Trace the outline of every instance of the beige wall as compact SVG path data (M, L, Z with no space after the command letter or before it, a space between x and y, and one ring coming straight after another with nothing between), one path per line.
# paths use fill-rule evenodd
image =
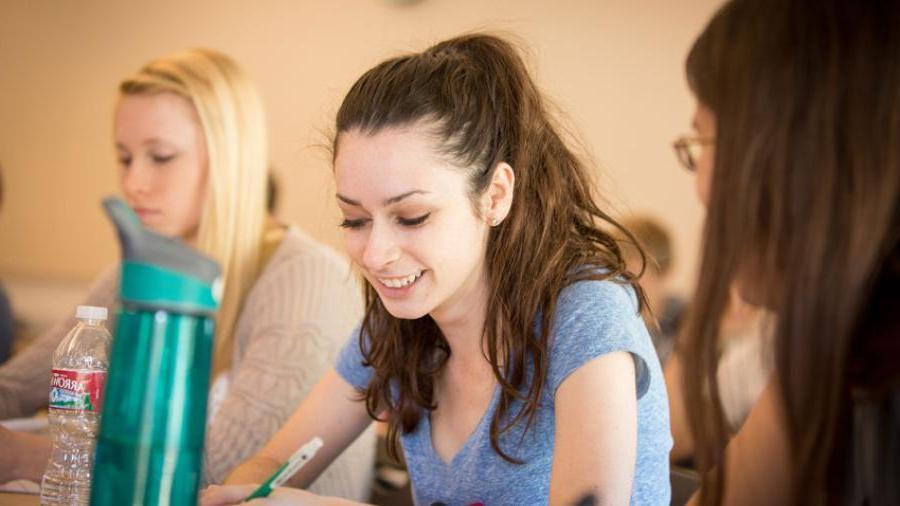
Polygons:
M687 129L693 104L682 77L682 61L690 43L720 0L617 0L425 0L418 3L399 0L323 0L236 1L0 0L0 155L7 193L0 217L0 277L21 276L85 280L117 258L114 237L98 206L100 197L118 190L109 128L117 81L151 58L188 46L218 47L241 61L260 87L269 110L272 156L284 188L280 215L334 246L340 244L327 154L319 148L343 93L364 70L399 51L424 48L428 44L466 30L487 29L514 34L530 48L539 84L567 114L597 160L602 188L616 214L647 211L662 220L677 235L677 286L689 289L702 213L695 200L692 178L679 169L670 148L672 138Z

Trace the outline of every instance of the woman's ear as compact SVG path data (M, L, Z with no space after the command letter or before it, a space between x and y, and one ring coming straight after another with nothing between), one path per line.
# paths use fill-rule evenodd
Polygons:
M515 174L513 169L507 162L500 162L495 168L490 182L484 196L485 200L485 209L484 216L490 226L495 226L500 224L507 216L510 210L513 200L515 181Z

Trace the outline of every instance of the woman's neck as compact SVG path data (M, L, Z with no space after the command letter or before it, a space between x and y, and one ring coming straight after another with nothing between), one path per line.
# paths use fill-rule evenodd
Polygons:
M473 279L468 288L460 290L452 303L443 305L430 314L433 318L447 341L453 356L467 362L484 356L484 335L488 295L487 282L479 272Z

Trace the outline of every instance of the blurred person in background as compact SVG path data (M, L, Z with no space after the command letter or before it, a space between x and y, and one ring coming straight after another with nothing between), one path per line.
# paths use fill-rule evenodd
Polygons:
M634 216L623 221L623 226L632 233L645 253L646 257L644 270L640 282L647 298L647 307L643 310L643 315L661 363L665 364L673 348L675 339L683 319L685 308L684 300L672 292L670 285L674 258L671 236L664 226L652 218L645 216ZM635 245L623 238L620 244L630 271L640 273L642 259Z
M0 364L4 363L10 358L15 335L14 332L15 327L11 305L3 286L0 282ZM3 181L2 166L0 166L0 211L2 211L3 200L4 196L4 186Z
M266 122L261 99L243 70L229 57L215 50L195 49L156 59L122 82L114 120L114 140L123 195L144 225L158 233L182 240L220 263L225 292L217 315L203 483L221 483L233 467L256 452L278 429L334 358L362 311L358 285L354 282L348 262L295 227L284 225L268 216L266 207L268 156ZM47 405L52 352L74 323L72 318L62 321L0 369L0 418L29 416ZM323 493L359 500L369 497L374 451L374 435L369 431L311 487ZM49 446L49 440L0 430L0 444L7 459L0 459L0 480L22 477L40 482ZM109 307L114 316L118 289L118 265L98 277L82 304Z
M719 394L729 434L734 434L740 429L769 380L772 370L771 350L765 333L767 328L765 311L743 301L735 288L728 293L729 300L719 328L717 353L719 357L717 372ZM677 345L664 368L670 408L670 420L673 438L673 447L669 457L672 463L690 468L694 467L694 438L691 430L684 392L684 360L681 355L688 351Z
M273 166L267 173L266 184L266 210L272 220L277 218L280 202L281 191L279 181L275 174Z
M717 369L718 389L729 434L734 434L740 429L769 379L772 370L771 355L764 336L765 322L765 311L745 302L736 288L732 288L727 295L727 303L718 332L716 353L719 359ZM672 352L664 366L664 371L669 400L673 446L670 456L671 463L690 468L694 468L694 438L691 431L684 390L684 360L682 356L686 351L683 346L678 346L680 329L674 329L667 344ZM676 143L676 150L685 169L691 172L696 171L695 160L686 150L696 146L696 138L680 138ZM705 207L708 203L708 187L697 179L696 196ZM683 302L679 307L679 324L683 323L690 309ZM639 222L632 226L636 236L640 237L641 231L647 227ZM651 232L643 232L651 238L660 234Z
M696 502L707 504L805 504L900 505L900 217L900 2L859 1L733 0L721 7L694 43L686 62L687 81L697 100L693 136L681 140L682 159L697 171L697 184L707 203L699 281L686 328L684 348L685 395L702 482ZM720 328L733 285L748 303L765 307L774 314L771 336L774 359L774 374L740 430L730 438L718 386Z

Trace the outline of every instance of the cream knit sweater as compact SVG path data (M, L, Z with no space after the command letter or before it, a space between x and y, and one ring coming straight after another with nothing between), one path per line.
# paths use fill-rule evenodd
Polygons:
M204 465L204 483L221 483L234 467L251 456L271 438L329 367L362 313L360 293L347 262L294 227L287 232L247 296L235 328L234 358L226 381L229 387L208 427ZM0 368L0 419L28 415L47 405L52 354L59 343L75 322L74 317L58 323L21 353ZM318 479L309 489L313 492L361 501L368 498L374 459L374 433L370 428L346 450ZM119 271L112 267L97 279L82 303L110 308L109 328L113 330Z

